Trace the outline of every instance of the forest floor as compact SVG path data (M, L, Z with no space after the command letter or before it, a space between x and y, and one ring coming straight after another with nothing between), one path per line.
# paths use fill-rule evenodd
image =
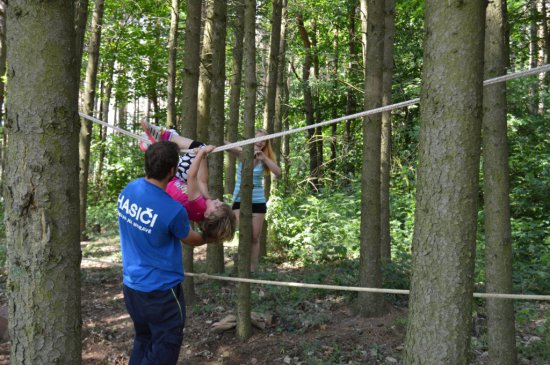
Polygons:
M407 319L406 298L390 298L387 305L388 313L381 318L365 319L355 315L350 294L343 294L318 290L274 287L265 285L251 285L252 297L252 311L272 315L272 320L262 329L254 327L250 338L244 342L237 338L235 328L220 332L212 331L212 324L233 313L236 284L195 278L196 304L187 307L187 320L178 364L204 365L211 364L399 364L403 362L404 337ZM83 364L127 364L132 344L133 328L124 304L121 288L121 270L119 266L106 264L102 262L121 262L117 237L110 237L82 243L83 256L82 269L82 327ZM550 364L549 354L544 350L548 345L548 334L542 337L539 333L541 323L550 323L550 305L540 304L531 305L528 320L518 326L517 338L520 345L520 364L533 365ZM287 279L303 269L280 264L265 263L256 277L267 280L300 281L299 276L294 280ZM487 353L483 338L483 315L477 315L474 321L476 330L472 338L472 364L487 364ZM9 339L0 341L0 365L9 365ZM5 294L5 272L0 272L0 316L7 302ZM205 248L196 248L195 252L196 272L205 261ZM229 247L226 261L229 272L233 263L230 257L235 248ZM322 283L337 285L331 281Z

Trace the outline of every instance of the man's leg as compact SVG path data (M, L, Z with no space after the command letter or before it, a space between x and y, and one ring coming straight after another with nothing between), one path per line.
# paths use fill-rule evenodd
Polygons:
M151 344L151 332L147 323L146 319L143 314L144 303L142 293L134 290L123 285L124 298L128 313L129 313L134 325L135 334L133 347L129 363L129 365L140 365L145 356L146 353Z

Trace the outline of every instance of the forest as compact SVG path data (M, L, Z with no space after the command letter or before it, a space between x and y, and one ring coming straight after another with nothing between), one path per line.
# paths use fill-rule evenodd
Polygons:
M242 196L238 229L232 241L195 247L183 244L184 293L187 317L178 364L550 364L550 25L547 0L344 0L86 0L37 2L0 0L0 188L0 364L128 364L135 332L122 294L122 259L117 208L119 193L132 181L144 176L143 121L215 146L243 142L240 158L226 151L208 153L209 194L232 205L236 184ZM280 172L262 176L268 207L259 237L259 265L250 270L256 225L252 212L254 139L258 128L264 129Z

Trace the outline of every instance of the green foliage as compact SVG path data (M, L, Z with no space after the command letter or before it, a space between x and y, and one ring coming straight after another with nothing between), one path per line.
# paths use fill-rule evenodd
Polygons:
M319 262L327 262L344 259L348 257L357 257L358 253L360 214L360 196L356 193L347 193L339 191L325 191L313 196L309 191L297 190L290 196L285 197L275 194L270 199L270 208L268 212L268 218L274 233L274 250L284 251L289 260L298 260L308 264Z

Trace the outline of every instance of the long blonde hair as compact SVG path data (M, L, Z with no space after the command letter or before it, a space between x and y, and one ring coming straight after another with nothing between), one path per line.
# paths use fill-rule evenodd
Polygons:
M276 159L275 154L272 147L271 140L265 140L266 143L262 149L262 152L269 158L276 163ZM262 128L259 128L255 130L256 135L258 133L262 133L263 135L267 135L268 133L266 129ZM267 168L264 164L264 174L265 176L269 176L271 172L269 168Z

